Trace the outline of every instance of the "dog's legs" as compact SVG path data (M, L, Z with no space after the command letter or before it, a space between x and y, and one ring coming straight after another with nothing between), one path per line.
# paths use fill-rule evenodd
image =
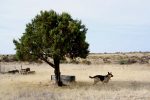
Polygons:
M94 84L92 85L95 85L98 81L99 83L99 78L94 78Z

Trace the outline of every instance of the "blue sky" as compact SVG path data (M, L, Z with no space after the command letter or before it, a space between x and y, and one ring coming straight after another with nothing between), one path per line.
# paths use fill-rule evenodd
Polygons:
M25 29L26 24L30 22L32 18L33 18L42 10L50 10L52 9L59 13L63 12L67 12L71 14L73 18L82 20L83 24L85 24L88 29L87 36L87 41L90 45L90 52L100 53L101 52L119 52L142 51L150 51L150 47L149 45L150 41L149 36L150 38L150 0L0 0L0 54L15 54L14 46L12 40L15 39L20 38Z

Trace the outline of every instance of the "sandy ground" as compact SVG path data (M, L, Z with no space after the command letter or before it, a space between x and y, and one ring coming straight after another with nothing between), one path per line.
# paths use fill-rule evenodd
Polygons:
M2 70L7 71L13 69L20 69L21 64L24 68L30 67L31 69L36 71L36 73L32 75L26 75L14 74L16 75L8 74L0 74L0 100L150 100L150 65L139 64L127 65L107 64L93 65L71 64L62 64L60 65L61 69L61 74L66 75L75 75L76 77L76 82L71 84L69 86L59 87L55 86L51 80L50 82L50 75L53 75L54 70L50 66L46 64L42 64L14 63L3 63L2 65L1 63L2 69ZM108 71L113 73L114 77L112 78L108 84L103 84L99 82L98 84L94 85L93 84L93 80L88 77L91 76L99 74L105 75Z

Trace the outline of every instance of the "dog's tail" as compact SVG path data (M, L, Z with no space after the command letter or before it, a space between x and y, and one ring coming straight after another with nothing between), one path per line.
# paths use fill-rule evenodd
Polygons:
M89 76L89 78L93 78L95 77Z

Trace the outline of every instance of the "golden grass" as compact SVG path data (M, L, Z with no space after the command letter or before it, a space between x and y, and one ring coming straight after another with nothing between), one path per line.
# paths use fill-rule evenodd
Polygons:
M18 74L14 75L8 74L0 74L0 100L149 100L150 98L150 66L148 65L141 65L137 64L131 65L118 65L112 64L90 65L84 65L66 64L62 64L60 65L61 69L61 73L64 75L75 75L76 77L76 82L69 85L70 86L58 87L50 81L50 75L52 75L54 71L51 67L46 64L40 64L42 65L34 64L23 64L23 68L30 67L31 69L36 71L36 74L32 75L22 75ZM93 80L89 78L90 74L92 76L98 74L107 74L108 70L112 72L114 76L110 81L108 84L104 84L100 83L93 85ZM15 67L17 68L21 67L19 63L11 63L7 64L2 64L1 66L5 67L10 68L13 66L17 66Z

